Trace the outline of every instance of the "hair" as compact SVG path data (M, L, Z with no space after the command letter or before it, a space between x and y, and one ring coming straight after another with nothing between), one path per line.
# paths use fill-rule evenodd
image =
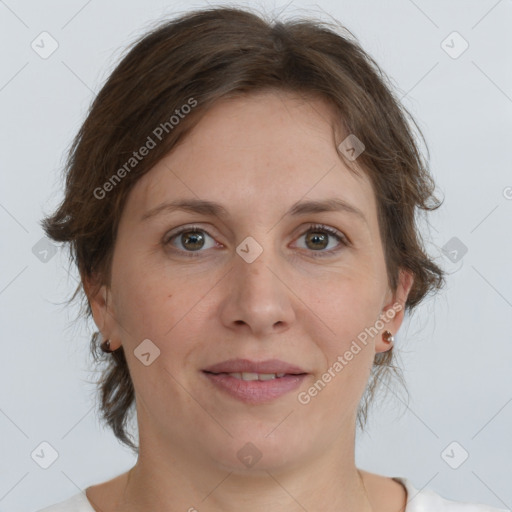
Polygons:
M348 30L340 24L310 19L273 20L245 9L219 7L197 10L160 23L133 43L98 93L68 151L65 169L65 196L55 212L41 221L45 234L55 242L69 242L69 262L77 266L81 279L69 302L81 296L80 316L92 317L89 297L103 284L110 286L112 259L118 225L127 196L134 184L176 145L192 129L211 106L220 99L269 90L295 93L326 100L343 128L363 141L365 149L357 158L357 163L370 179L377 201L379 227L383 244L389 286L396 292L401 268L410 271L415 278L403 309L409 313L430 293L444 286L444 272L426 253L416 220L419 210L436 210L442 203L434 195L435 185L413 135L412 125L423 135L412 117L395 96L389 79ZM99 351L100 331L91 337L91 351L95 359L105 365L96 383L101 399L101 415L119 440L137 452L138 448L128 436L126 428L128 415L135 402L134 389L122 346L108 356ZM357 412L358 425L364 429L369 406L382 382L393 374L404 384L400 369L394 365L393 349L375 355L369 381ZM144 145L149 148L144 157L136 158L133 153Z

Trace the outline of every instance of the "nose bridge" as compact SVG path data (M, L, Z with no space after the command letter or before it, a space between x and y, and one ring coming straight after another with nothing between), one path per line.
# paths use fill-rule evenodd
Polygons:
M258 283L263 288L271 286L269 279L276 278L269 269L278 265L274 262L273 251L270 241L271 235L267 236L259 235L258 237L261 243L255 238L251 236L246 237L237 247L236 251L239 258L236 265L236 270L239 277L247 285L258 288Z
M293 316L290 299L287 295L287 289L279 277L280 264L278 251L274 251L271 234L258 234L254 237L247 237L236 247L237 257L233 277L234 284L231 286L230 307L229 306L231 321L242 321L255 331L265 331L271 329L277 324L289 324ZM256 236L261 242L257 241Z
M228 280L222 285L219 307L219 320L226 329L240 335L240 340L257 339L261 341L268 339L275 340L274 335L288 331L297 321L297 308L301 308L296 300L293 283L294 271L283 251L282 224L278 228L276 222L279 218L275 211L268 209L262 209L260 201L259 209L246 208L237 219L236 227L241 238L237 239L230 258L230 268ZM266 199L265 204L271 204Z

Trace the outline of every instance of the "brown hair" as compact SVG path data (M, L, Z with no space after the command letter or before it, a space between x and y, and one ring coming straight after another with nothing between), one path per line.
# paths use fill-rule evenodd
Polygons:
M69 301L73 301L81 291L82 303L80 315L93 316L84 283L110 284L111 263L119 220L130 188L184 137L213 103L222 98L267 89L286 91L323 98L329 103L343 128L363 141L366 150L356 160L370 178L377 199L379 225L383 242L390 289L396 290L400 268L411 271L415 279L405 306L405 312L410 312L432 291L436 291L444 285L444 272L426 254L415 218L417 210L434 210L442 204L433 194L435 186L408 124L409 118L424 139L416 123L394 95L389 80L372 58L364 52L353 35L341 25L303 19L282 21L268 20L263 16L244 9L219 7L199 10L162 23L136 41L112 73L93 102L86 119L70 146L66 168L65 197L55 213L42 221L43 229L50 238L59 242L69 242L70 261L76 264L82 280ZM134 390L122 347L106 357L98 351L100 332L94 332L91 341L91 351L96 360L106 364L97 383L101 396L102 417L120 441L139 451L127 435L126 424L130 408L134 403ZM393 372L403 382L399 369L393 365L393 350L376 354L369 383L359 406L357 417L361 429L366 423L368 406L372 401L379 383ZM139 148L152 146L150 139L156 144L142 157L133 155Z

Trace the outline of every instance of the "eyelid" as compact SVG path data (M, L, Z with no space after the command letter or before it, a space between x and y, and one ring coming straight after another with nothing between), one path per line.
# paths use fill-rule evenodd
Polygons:
M313 255L313 258L325 258L336 255L345 248L352 246L351 242L344 233L333 227L319 223L310 223L305 230L301 231L299 238L308 233L308 232L323 231L327 233L328 235L337 239L340 246L336 248L325 251L321 250L321 251L306 250L308 253Z
M177 230L172 230L164 235L162 242L164 246L170 245L171 240L175 238L181 234L185 232L189 232L197 231L206 233L210 238L214 239L214 237L210 234L208 230L201 227L201 226L193 224L194 225L185 225L175 229ZM187 251L191 253L194 251ZM183 250L178 252L184 252ZM195 252L200 252L199 250Z
M348 247L352 246L352 244L348 237L342 232L335 228L321 223L309 223L306 227L301 230L297 238L299 238L311 231L324 231L330 236L336 238L342 247L325 251L315 251L311 250L306 252L317 253L317 255L312 257L325 257L336 254L342 250L343 246ZM171 245L170 241L185 232L189 232L197 231L206 233L210 238L215 239L207 230L196 224L182 226L165 234L162 240L164 247ZM185 251L172 247L172 250L182 254L186 254L188 257L192 257L206 251L199 250L197 251ZM217 245L220 242L215 241Z
M306 230L301 233L301 236L309 231L319 230L320 231L325 231L332 236L337 237L342 241L348 245L351 243L348 237L342 232L335 228L325 224L319 223L313 223L308 226Z

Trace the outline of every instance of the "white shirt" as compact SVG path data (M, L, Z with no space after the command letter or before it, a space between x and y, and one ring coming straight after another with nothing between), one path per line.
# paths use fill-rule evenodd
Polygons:
M407 503L405 512L512 512L508 509L504 509L492 507L484 504L454 501L442 497L433 490L427 489L417 490L408 479L401 477L393 477L394 480L402 484L407 489ZM69 499L37 511L35 512L95 512L84 492L72 495Z

